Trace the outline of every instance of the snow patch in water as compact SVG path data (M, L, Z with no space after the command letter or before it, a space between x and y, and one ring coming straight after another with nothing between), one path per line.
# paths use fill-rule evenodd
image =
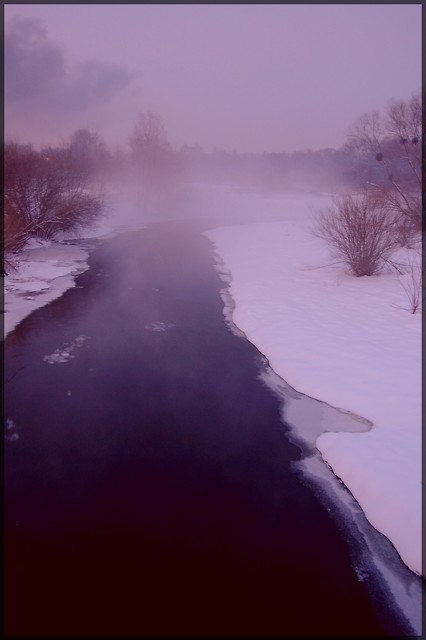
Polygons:
M81 347L86 340L91 339L87 335L81 334L71 343L65 343L62 347L57 349L53 353L44 356L43 360L51 364L68 362L71 359L76 357L71 352L76 348Z
M160 321L156 321L158 322L155 322L144 325L144 328L151 331L159 332L163 332L168 330L171 328L175 327L176 325L172 323L167 323Z
M4 437L5 437L6 440L11 441L17 441L19 438L19 434L15 431L12 433L6 433ZM15 430L16 426L14 422L10 418L6 418L6 430L8 431Z
M10 435L6 434L5 437L5 439L9 441L17 441L19 439L19 435L18 433L14 433Z

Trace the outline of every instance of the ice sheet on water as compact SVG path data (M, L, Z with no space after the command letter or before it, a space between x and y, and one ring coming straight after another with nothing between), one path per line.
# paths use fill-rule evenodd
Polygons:
M16 431L16 426L14 422L10 418L6 418L6 430L10 432L11 431L13 430L13 433L6 433L4 437L5 437L6 440L11 441L16 441L19 439L19 435Z
M5 435L5 439L9 441L15 441L19 439L19 434L15 432L16 433L9 434L11 435L7 434Z
M367 580L369 576L369 572L362 567L360 566L354 565L354 570L359 581L363 582Z
M71 359L76 357L71 353L74 349L82 346L86 340L90 339L89 336L82 334L75 338L75 340L71 343L66 343L52 353L44 356L43 360L51 364L62 363L67 362Z
M160 321L156 321L158 322L154 322L144 325L144 328L151 331L159 332L163 332L168 330L171 328L175 327L176 325L172 323L167 323Z
M220 295L223 302L224 303L223 312L226 324L233 334L239 337L247 338L246 334L234 323L233 318L233 312L235 308L235 303L230 293L228 288L224 288L220 290Z
M392 596L395 604L403 613L417 635L421 636L422 622L422 581L403 564L394 547L388 539L373 528L369 523L360 505L342 482L336 482L336 477L331 468L323 464L318 452L297 462L293 466L295 472L305 481L312 484L324 505L330 504L337 522L352 535L357 542L352 549L358 548L357 554L352 557L353 568L357 577L360 582L370 583L370 587L374 588L375 579L379 576L384 577L386 588L390 591L388 599Z
M75 356L65 352L60 352L59 350L55 350L55 352L51 354L44 356L44 360L51 364L70 361L68 360L75 357Z

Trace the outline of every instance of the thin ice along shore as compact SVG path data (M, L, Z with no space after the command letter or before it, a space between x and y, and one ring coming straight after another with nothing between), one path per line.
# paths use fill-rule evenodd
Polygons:
M309 233L312 217L311 202L284 200L282 204L286 211L286 221L214 229L206 233L230 275L229 291L235 303L233 321L268 359L274 371L299 392L355 414L373 425L367 433L331 433L328 424L322 425L323 434L316 437L316 445L325 460L350 490L375 528L387 536L409 568L418 575L422 575L421 470L421 314L408 313L404 290L394 272L377 277L352 278L341 268L327 265L327 257L320 241Z

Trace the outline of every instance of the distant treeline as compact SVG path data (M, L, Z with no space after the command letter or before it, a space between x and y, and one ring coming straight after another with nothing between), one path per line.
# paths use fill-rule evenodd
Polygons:
M200 147L183 146L177 151L169 142L161 116L149 111L141 113L125 148L109 148L99 134L83 129L76 131L66 143L37 150L30 144L19 144L13 141L6 142L4 150L4 247L6 255L20 250L31 237L54 238L61 232L75 231L93 224L102 212L101 187L135 185L143 191L144 212L154 211L153 204L158 195L170 194L170 203L180 184L191 183L223 184L236 188L274 191L295 190L330 191L347 190L377 193L390 210L397 211L408 224L408 233L421 227L422 153L422 112L421 97L418 91L407 101L392 101L383 115L373 112L360 117L354 125L346 143L340 149L302 150L291 153L244 153L219 150L207 152Z
M283 152L257 154L249 153L230 152L219 150L207 153L199 148L183 147L179 153L186 174L197 180L206 180L246 188L257 188L270 190L281 190L295 188L325 189L343 185L353 185L357 180L359 162L355 162L354 154L344 149L337 150L332 148L315 151L308 150L298 151L291 154ZM368 162L362 168L364 172ZM370 169L375 170L374 163Z
M174 180L220 184L243 188L272 190L301 189L324 190L342 187L358 188L370 183L384 184L387 179L374 151L353 149L349 143L338 149L328 148L313 151L308 149L294 152L248 153L220 150L208 152L197 146L184 146L175 151L170 145L155 155L155 166L160 167L159 155L167 156L162 163L167 165L167 170L162 167L156 171L163 174L163 181L169 178ZM142 174L153 173L154 158L152 148L148 151L143 166L132 148L109 148L98 134L85 130L79 130L71 138L69 144L58 147L46 147L37 153L30 144L13 146L22 150L26 149L58 165L81 184L94 183L92 181L144 182ZM412 175L406 163L394 149L395 139L382 141L382 148L388 157L392 159L392 172L404 183L412 181Z

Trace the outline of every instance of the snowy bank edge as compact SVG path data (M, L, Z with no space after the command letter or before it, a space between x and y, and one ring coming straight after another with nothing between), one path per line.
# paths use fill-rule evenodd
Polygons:
M4 277L4 339L26 318L34 311L43 307L61 296L69 289L75 287L75 280L77 276L89 269L88 260L89 252L79 246L73 246L53 241L43 243L35 250L33 245L23 249L16 257L16 270ZM22 272L25 265L31 273L31 267L34 263L45 267L45 272L42 277L37 278ZM49 251L52 256L52 249L56 252L55 258L49 257ZM31 260L31 253L36 255L35 259Z
M334 474L346 487L360 506L365 516L372 526L388 539L405 565L417 576L423 576L421 522L418 518L413 516L408 504L403 504L403 518L405 522L410 522L415 531L415 538L419 544L409 545L401 538L399 528L377 516L376 513L359 489L356 476L343 470L344 466L341 462L339 452L335 453L333 449L335 442L333 438L339 430L339 436L349 436L354 434L344 433L349 430L343 428L329 429L324 429L316 435L315 439L309 438L309 434L299 434L307 442L311 442L319 452L324 463L332 470ZM253 344L264 356L274 374L281 379L280 375L273 368L268 357L250 333L237 324L235 317L237 309L237 300L233 297L231 284L232 278L232 271L227 265L226 261L220 251L220 244L215 236L217 228L203 232L204 236L211 242L215 259L215 267L220 277L227 287L221 291L221 296L224 303L224 316L228 324L232 324L231 330L235 330ZM332 405L318 397L311 398L327 405L341 413L342 418L346 415L369 426L359 430L372 432L373 422L350 411ZM296 390L283 379L284 386ZM296 391L299 396L305 393ZM222 226L221 232L227 228Z

